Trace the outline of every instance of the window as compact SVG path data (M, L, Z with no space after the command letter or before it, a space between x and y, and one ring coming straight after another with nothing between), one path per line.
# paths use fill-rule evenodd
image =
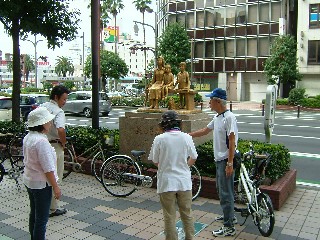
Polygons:
M318 28L320 27L319 20L320 22L319 15L320 4L310 4L310 8L309 21L309 28Z
M308 41L308 64L312 65L319 64L320 64L320 42L319 40L316 40L312 41Z

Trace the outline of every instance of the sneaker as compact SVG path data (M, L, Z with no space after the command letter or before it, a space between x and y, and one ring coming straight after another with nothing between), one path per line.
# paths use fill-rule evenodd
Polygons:
M64 209L56 209L53 213L52 211L49 215L49 217L59 216L64 214L68 211L67 210L63 208Z
M220 229L212 232L213 235L218 237L221 236L223 237L228 236L234 236L236 233L236 231L234 227L221 227Z
M221 215L217 217L216 216L215 221L223 221L224 220L224 216L222 215ZM235 215L233 219L233 224L237 224L237 219Z

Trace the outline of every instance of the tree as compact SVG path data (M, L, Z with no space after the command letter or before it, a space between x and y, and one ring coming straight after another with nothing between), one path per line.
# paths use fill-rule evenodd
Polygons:
M63 41L70 41L76 38L79 19L77 19L79 12L78 10L69 11L68 2L64 0L0 0L0 20L8 34L12 37L13 45L13 109L12 120L16 122L20 121L20 103L19 99L21 75L20 74L20 55L19 40L26 38L30 34L36 35L39 34L47 39L48 47L53 49L62 45Z
M128 68L124 60L119 57L119 55L109 51L105 50L101 50L100 53L100 66L101 82L102 84L101 89L105 91L106 91L106 84L107 78L112 78L116 80L116 81L120 79L122 77L126 76L128 72ZM86 60L84 72L86 77L91 77L92 73L92 63L91 59L92 57L93 56L89 55Z
M59 76L61 76L66 77L68 72L69 72L69 76L72 76L74 72L74 66L70 60L66 57L58 57L57 62L55 68L55 73Z
M191 47L187 33L185 29L181 24L177 23L172 23L174 24L169 25L162 34L159 39L158 54L164 57L166 64L171 64L172 72L175 76L179 71L179 66L180 62L185 62L188 58L189 60L191 55L190 52Z
M24 68L26 79L26 81L28 81L29 75L31 71L35 70L35 65L34 60L33 62L28 54L26 56L25 54L24 61Z
M117 40L118 42L117 35L118 33L116 28L117 24L117 14L120 13L120 9L121 11L124 7L124 3L123 5L122 0L103 0L102 5L102 11L107 11L107 12L112 14L115 20L114 22L115 36L115 53L117 53ZM101 14L105 15L104 13Z
M134 0L133 2L135 5L136 9L142 13L143 19L143 26L144 42L145 40L145 15L144 15L146 11L151 11L151 9L149 5L150 5L152 1L150 0Z
M286 85L290 88L295 86L296 81L301 81L302 77L298 70L298 66L296 54L297 49L296 48L296 41L294 37L290 35L283 35L285 36L280 36L276 38L272 44L270 51L271 55L264 63L264 72L267 78L268 84L278 84L279 87L281 83Z

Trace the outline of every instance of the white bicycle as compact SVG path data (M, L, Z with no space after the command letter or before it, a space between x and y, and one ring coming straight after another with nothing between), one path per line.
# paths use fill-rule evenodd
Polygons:
M239 208L235 207L235 212L239 212L245 219L242 225L245 223L250 214L253 218L253 222L258 228L262 236L267 237L271 235L274 227L275 219L273 207L270 197L266 194L260 191L259 187L265 177L265 170L267 166L271 159L271 155L267 153L268 154L255 154L252 144L250 144L250 148L248 152L244 153L242 158L239 158L240 163L240 170L239 177L235 181L235 202L243 203L247 206L244 208ZM253 165L252 170L248 172L244 164L245 161L250 161L251 165Z

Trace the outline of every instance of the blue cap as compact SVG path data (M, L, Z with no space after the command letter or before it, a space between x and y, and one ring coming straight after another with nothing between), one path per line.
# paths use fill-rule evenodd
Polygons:
M227 98L226 91L220 88L215 88L210 94L204 95L207 97L213 98L213 97L225 100L227 100Z

